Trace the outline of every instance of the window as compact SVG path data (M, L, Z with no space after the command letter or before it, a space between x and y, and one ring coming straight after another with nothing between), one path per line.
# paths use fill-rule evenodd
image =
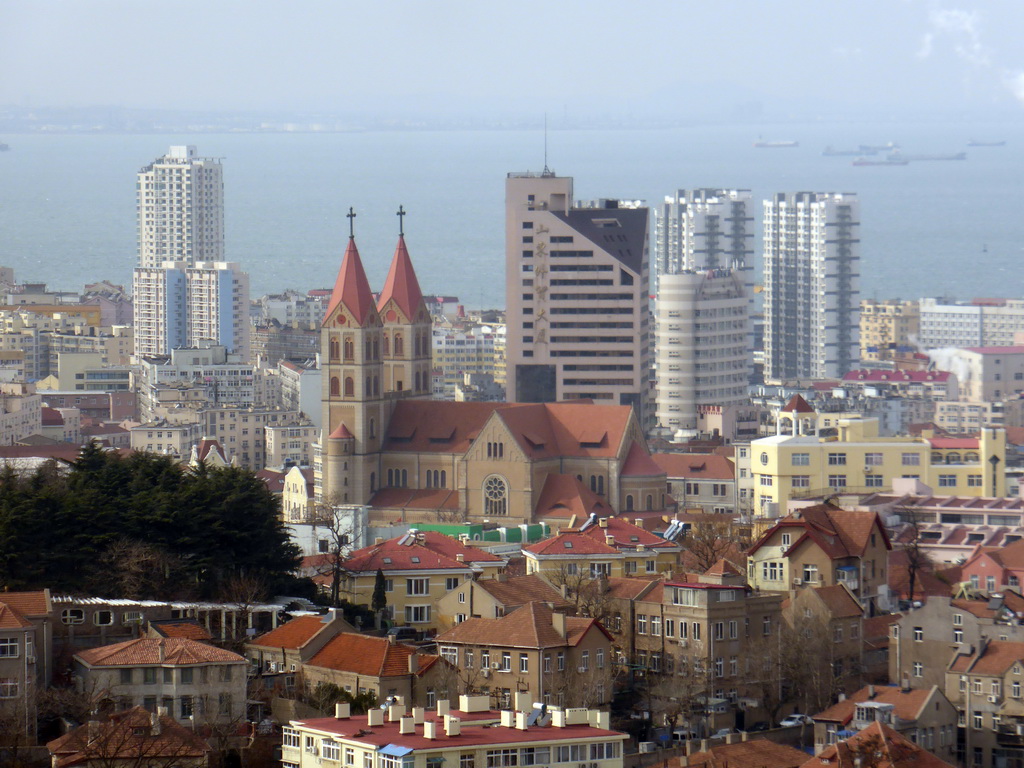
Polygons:
M528 654L524 653L519 653L519 671L522 673L529 673L529 658Z
M299 734L295 729L288 727L284 727L282 730L282 745L285 747L289 747L298 749L300 746L300 739ZM154 712L155 710L155 700L154 702Z
M735 620L731 620L729 623L729 639L738 639L738 622Z
M321 744L320 755L323 759L336 761L341 759L341 746L331 738L321 738Z
M773 487L773 477L769 475L759 475L759 482L760 486L765 487Z
M429 594L429 578L407 578L407 595L423 596Z
M114 620L112 611L106 610L95 611L93 618L95 626L107 626L112 625Z
M488 750L486 754L486 768L499 768L514 767L519 765L518 759L520 750L513 748Z
M651 616L650 621L651 636L656 637L661 635L661 616Z
M605 654L604 649L597 649L595 655L595 663L597 669L604 669L605 663Z
M846 475L838 474L830 474L828 477L828 484L830 488L838 489L839 488L845 488L847 484Z
M483 487L484 499L484 510L486 515L504 515L508 514L508 487L506 481L501 477L497 475L492 475L485 479Z
M841 466L846 465L846 454L839 452L833 452L828 454L827 459L828 466Z
M507 672L511 671L511 652L503 652L501 662L501 671Z
M982 475L978 474L971 474L967 476L967 487L982 487Z
M589 651L585 650L581 653L580 662L580 672L588 672L590 667L589 660L590 656Z
M920 454L916 453L901 453L901 462L902 466L920 466Z
M431 605L422 605L408 606L405 607L405 618L408 623L426 623L430 621L430 617Z
M996 587L995 584L995 577L992 575L988 575L986 578L986 590L990 592L994 591Z
M915 642L923 642L923 628L919 626L913 627L913 638Z
M63 610L61 616L62 623L66 625L75 625L84 623L85 617L85 612L81 609L72 608Z
M664 626L664 636L671 638L675 636L675 619L665 619Z
M637 634L643 635L646 634L647 628L647 616L641 614L637 616Z
M0 698L6 699L11 698L15 698L18 696L19 686L17 678L0 678Z
M875 488L883 486L883 476L878 474L865 474L865 486Z
M157 668L153 667L148 667L143 669L143 683L148 685L157 683Z
M791 486L794 488L810 488L810 476L806 475L795 475L791 477Z
M565 655L564 651L559 651L556 655L556 666L558 671L565 671Z
M763 616L763 635L768 637L771 633L771 616Z
M460 577L446 577L445 587L446 591L451 591L458 588L460 581ZM465 601L460 599L460 603ZM459 598L463 597L462 593Z
M19 655L19 643L17 638L0 638L0 658L17 658Z
M955 487L957 484L957 477L953 474L940 474L938 477L938 483L939 487L948 488Z
M189 685L193 683L193 674L194 670L191 668L182 668L181 673L180 683L182 684Z
M473 668L474 664L474 652L468 649L464 651L464 664L465 668L469 669Z
M794 453L792 456L792 466L809 466L810 462L810 453Z
M872 453L865 453L865 465L870 466L883 466L883 453L872 452Z
M133 668L121 668L119 674L120 684L125 685L131 685L133 681Z

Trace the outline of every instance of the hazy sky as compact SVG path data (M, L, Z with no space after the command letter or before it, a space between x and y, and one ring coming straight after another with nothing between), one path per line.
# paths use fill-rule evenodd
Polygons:
M113 105L173 109L346 112L405 115L421 112L491 115L552 113L555 118L626 113L668 117L692 114L834 115L935 113L974 115L1024 110L1024 2L1017 0L954 3L905 0L715 0L711 2L594 0L584 2L477 0L446 2L227 0L0 0L0 104L43 106Z

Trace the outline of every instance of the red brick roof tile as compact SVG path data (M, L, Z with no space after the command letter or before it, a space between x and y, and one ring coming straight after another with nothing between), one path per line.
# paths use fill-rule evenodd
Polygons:
M107 666L125 666L165 664L186 665L209 663L245 663L245 658L232 652L190 639L178 638L139 638L119 643L83 650L75 654L75 658L92 667ZM161 659L161 646L163 651Z
M502 562L501 558L486 551L463 543L446 535L432 531L414 533L410 533L354 551L342 564L347 572L367 572L403 570L467 569L474 564L498 564ZM464 557L462 563L457 559L460 554Z
M387 638L351 633L339 633L308 661L309 666L318 667L376 677L391 677L409 674L409 657L418 652L416 648L398 643L393 643ZM423 655L418 659L418 669L422 672L434 657Z

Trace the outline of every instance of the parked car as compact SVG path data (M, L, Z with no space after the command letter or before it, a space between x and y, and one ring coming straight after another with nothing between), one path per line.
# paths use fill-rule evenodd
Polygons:
M421 633L413 627L409 626L398 626L390 629L388 632L388 637L394 637L396 642L414 642L421 639Z
M673 729L672 736L673 741L677 743L698 738L698 734L695 728L684 726Z
M787 727L807 725L812 724L812 718L806 715L794 713L783 719L780 723L780 727Z
M746 730L748 732L761 732L771 730L771 724L767 721L759 721L751 724Z
M735 729L727 728L720 729L710 736L711 739L725 739L729 735L736 732Z

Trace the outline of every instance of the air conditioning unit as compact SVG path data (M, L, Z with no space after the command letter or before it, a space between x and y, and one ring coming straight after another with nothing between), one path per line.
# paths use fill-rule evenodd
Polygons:
M33 654L30 654L26 655L26 662L29 664L35 664L36 662L36 656Z
M799 577L794 577L793 580L793 584L796 586L801 586L803 583L803 579Z
M483 668L481 671L482 677L487 678L491 677L491 670L487 668Z
M493 662L491 666L492 666L492 669L497 670L501 670L502 668L501 663L499 662Z
M866 465L864 468L864 473L867 474L871 473L875 470L873 466Z
M987 697L987 701L990 703L998 703L999 699L999 697L995 695L991 695Z

